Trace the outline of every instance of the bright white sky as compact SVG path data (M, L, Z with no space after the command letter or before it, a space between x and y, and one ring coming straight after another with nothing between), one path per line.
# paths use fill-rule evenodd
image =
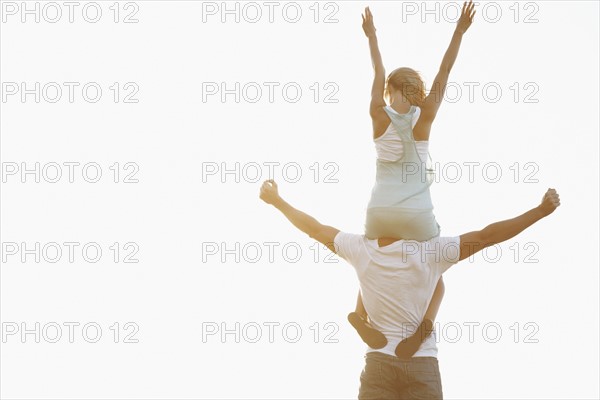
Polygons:
M21 23L21 2L2 1L1 80L2 235L1 318L3 325L1 396L9 398L356 398L365 347L345 318L354 307L358 284L351 266L325 252L257 198L259 186L272 167L282 195L295 206L344 231L361 233L376 165L368 109L372 70L360 15L366 5L371 5L387 72L402 65L418 69L430 85L452 35L457 5L444 2L275 2L270 23L268 3L226 3L240 12L222 16L223 3L182 1L97 2L102 14L98 23L87 23L82 14L93 20L96 6L81 2L68 23L68 7L59 1L62 17L54 24L57 7L39 3L40 23L31 14ZM563 203L556 213L500 248L456 265L445 275L446 293L440 314L439 360L446 399L517 398L598 398L598 86L598 3L594 1L481 2L474 24L464 38L448 92L432 132L431 155L439 167L440 181L431 189L443 235L457 235L518 214L536 206L548 186L558 189ZM52 264L52 245L37 264L22 248L34 246L77 241L74 263L69 263L65 244L61 260ZM103 252L99 263L86 262L80 252L84 244L96 242ZM97 162L103 177L95 184L84 181L80 165ZM97 343L87 343L80 328L87 323L98 323L103 335ZM83 99L81 87L95 81L103 93L96 104ZM31 174L21 183L22 162L31 170L37 161L44 173L37 184ZM40 103L30 94L21 100L21 82L30 90L39 81ZM40 322L40 344L31 333L21 339L21 328L33 329ZM70 184L66 162L80 162ZM70 344L67 322L80 323ZM135 343L123 343L131 328L136 323ZM62 325L62 337L53 344L54 324ZM137 246L137 263L122 262ZM76 82L72 104L66 82ZM50 184L57 168L61 164L62 178ZM231 92L221 101L221 83ZM123 183L129 173L139 183ZM63 95L52 103L58 85ZM138 103L123 102L129 93ZM121 249L115 263L114 242ZM122 23L127 15L138 23ZM222 328L234 331L221 338ZM293 344L298 328L302 336Z

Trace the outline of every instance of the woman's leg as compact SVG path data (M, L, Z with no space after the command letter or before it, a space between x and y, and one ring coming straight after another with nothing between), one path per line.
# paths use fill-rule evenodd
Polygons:
M412 336L411 336L399 343L395 350L396 355L400 358L411 358L418 350L422 342L433 332L433 328L445 291L445 287L442 276L440 277L427 310L426 311L423 321Z
M387 344L387 339L381 332L373 328L368 321L368 315L363 303L361 294L359 289L357 300L356 310L348 315L348 320L357 331L364 342L374 349L384 348Z
M367 312L362 301L362 298L360 290L358 292L355 312L361 316L365 321L367 320L368 316Z
M440 277L430 303L424 317L424 320L428 320L432 322L435 322L442 300L445 293L445 287L442 276Z

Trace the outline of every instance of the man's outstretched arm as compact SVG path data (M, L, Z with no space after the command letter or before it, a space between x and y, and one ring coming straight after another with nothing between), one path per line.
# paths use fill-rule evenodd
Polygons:
M325 245L335 254L334 241L335 237L339 232L339 230L329 226L323 225L314 218L303 212L294 208L279 196L277 184L272 180L268 180L261 185L260 198L268 204L272 205L284 214L284 215L292 224L312 238Z
M499 222L494 223L479 231L475 231L460 236L460 260L467 258L481 250L492 245L506 241L517 235L541 219L553 213L560 204L560 199L558 193L553 189L549 189L544 196L542 203L538 206L515 218Z

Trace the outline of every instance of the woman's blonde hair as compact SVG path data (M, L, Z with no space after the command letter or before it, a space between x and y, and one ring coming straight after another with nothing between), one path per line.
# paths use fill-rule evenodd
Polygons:
M391 72L386 81L384 95L389 98L390 94L390 88L400 91L402 94L412 105L421 106L426 97L425 90L425 85L419 73L411 68L401 67Z

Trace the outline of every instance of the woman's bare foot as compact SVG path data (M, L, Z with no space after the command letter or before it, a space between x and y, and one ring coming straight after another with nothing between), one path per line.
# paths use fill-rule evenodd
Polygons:
M374 349L379 349L385 347L387 344L387 340L385 336L379 331L373 328L362 316L355 312L351 312L353 313L348 314L348 320L351 324L357 331L364 342Z
M430 319L425 319L420 325L416 331L413 335L407 338L398 344L395 350L396 357L403 359L407 359L411 358L416 353L420 346L423 341L433 332L433 323Z

